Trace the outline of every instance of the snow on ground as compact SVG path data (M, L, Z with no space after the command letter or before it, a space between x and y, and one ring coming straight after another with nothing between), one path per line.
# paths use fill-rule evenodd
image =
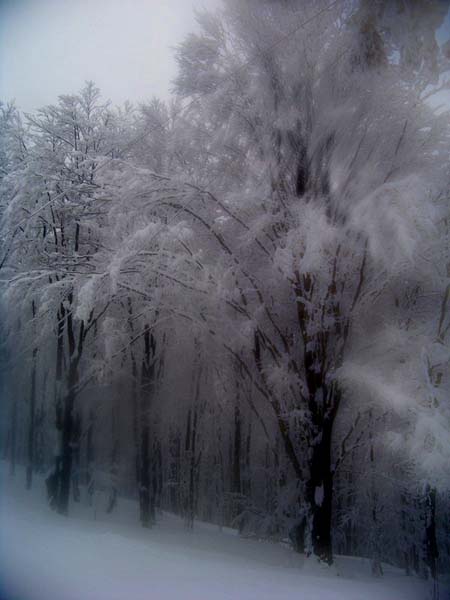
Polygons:
M113 515L106 515L100 502L96 510L76 506L70 518L63 518L50 511L46 505L42 480L37 479L31 493L24 491L24 476L20 469L13 482L7 475L6 466L2 465L0 471L2 490L0 504L0 600L284 600L424 600L428 595L424 582L404 575L400 570L386 566L386 575L380 579L371 578L369 561L340 557L333 568L325 568L281 545L239 538L233 530L220 531L216 526L198 523L192 531L187 531L180 520L170 515L162 515L157 526L150 530L143 530L137 523L136 502L121 499Z

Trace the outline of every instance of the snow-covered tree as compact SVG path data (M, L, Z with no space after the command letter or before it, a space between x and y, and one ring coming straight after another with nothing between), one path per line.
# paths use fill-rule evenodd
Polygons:
M448 254L448 112L431 108L430 98L446 87L447 55L434 36L444 16L439 2L410 2L229 0L220 14L198 13L200 30L179 44L176 53L179 67L174 100L113 109L102 101L93 83L22 120L12 106L1 110L1 288L7 347L12 350L15 373L23 369L26 377L12 385L10 448L20 448L30 478L39 453L50 470L47 480L50 501L66 514L71 491L96 506L96 491L109 489L106 510L112 510L121 493L137 497L141 525L151 527L163 507L179 513L191 528L196 517L238 527L243 535L290 537L294 547L331 564L335 551L372 556L374 573L380 575L384 559L436 576L448 508L444 501L448 483L448 351L449 319Z

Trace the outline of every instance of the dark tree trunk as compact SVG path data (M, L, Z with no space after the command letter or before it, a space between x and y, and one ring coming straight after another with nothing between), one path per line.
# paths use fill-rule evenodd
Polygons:
M11 411L11 419L10 442L10 476L14 477L15 473L16 463L17 435L17 400L14 398Z
M140 486L139 491L140 513L140 519L142 526L147 528L151 526L150 509L150 469L149 446L149 429L148 424L143 424L141 428L140 447Z
M297 316L304 347L303 364L307 393L305 398L310 419L308 470L308 480L306 484L306 498L308 513L308 525L306 529L305 547L321 560L329 564L332 564L332 530L333 470L331 458L333 426L339 406L341 394L336 384L328 382L327 378L333 368L340 362L346 335L342 330L341 323L342 318L336 298L336 255L334 268L323 307L323 315L327 314L335 318L334 330L321 330L321 322L314 322L315 316L309 306L314 300L315 278L310 274L301 275L297 270L296 275ZM294 456L292 462L294 467L298 459ZM296 454L291 450L290 455Z
M185 459L186 465L183 470L183 507L184 517L188 525L189 497L189 481L188 481L190 469L191 436L191 425L192 411L190 407L188 410L186 422L186 429L184 449Z
M436 534L436 489L427 484L425 490L425 561L428 571L428 575L435 583L437 579L437 570L438 548Z
M154 500L151 486L153 489L152 474L152 466L150 458L150 414L151 400L154 392L155 382L155 365L156 343L155 339L148 325L146 325L144 335L144 356L141 375L140 406L140 439L139 444L140 448L139 469L139 488L140 520L143 527L151 527L154 521Z
M156 466L155 473L156 482L155 493L155 504L158 511L162 511L162 497L164 481L163 474L162 446L161 440L158 439L156 443L155 456L155 462Z
M197 454L198 428L198 405L200 396L201 366L196 369L195 387L193 401L193 408L188 411L186 430L185 451L188 472L187 477L187 487L185 499L185 520L187 528L192 528L195 520L196 509L198 474L198 466L200 458Z
M239 398L238 396L234 411L234 433L233 456L233 484L232 488L234 494L241 494L241 437L241 417L239 403Z
M372 550L373 554L372 563L372 573L375 577L379 577L383 575L383 571L381 561L379 544L378 519L378 496L375 479L375 453L373 439L372 410L369 411L370 427L369 433L370 443L370 459L371 481L371 500L372 532L373 546Z
M170 502L169 502L171 510L174 514L179 514L180 508L180 500L179 496L180 492L180 476L181 438L181 434L177 428L171 437L169 453L170 458L169 473L169 498Z
M155 437L155 433L153 429L152 434L152 450L150 458L150 472L151 476L150 481L150 517L152 525L156 522L156 507L157 503L158 483L158 479L157 470L158 466L157 461L158 445L158 441Z
M403 490L400 495L401 511L401 526L403 541L403 545L404 549L403 554L405 573L408 577L411 574L410 559L409 536L408 523L408 514L407 507L408 503L406 495Z
M137 489L140 490L140 476L141 472L140 465L140 429L139 416L140 406L138 390L138 368L135 354L132 348L130 346L131 374L131 399L133 411L132 429L135 457L135 473ZM127 300L127 309L129 317L130 339L130 344L131 344L135 335L133 321L133 307L130 297Z
M59 477L59 489L57 505L57 511L63 515L67 515L68 511L70 492L73 474L73 450L76 445L77 429L77 417L75 414L75 403L78 392L77 388L79 381L79 364L82 354L85 335L84 322L81 322L78 334L78 344L76 342L73 319L71 309L66 312L67 337L68 341L69 361L67 376L67 390L62 407L61 454ZM73 304L73 298L71 293L68 298L71 307Z
M35 434L36 390L36 371L37 367L36 363L38 349L34 347L33 351L32 364L29 411L28 436L27 447L26 489L30 489L32 485L32 478L34 466ZM36 312L34 300L32 303L32 315L34 320Z
M184 513L186 526L189 528L193 528L194 518L195 472L195 452L197 413L196 407L195 409L189 409L187 417L185 444L185 453L187 461L187 475L186 488L184 494ZM192 414L192 410L194 410L194 414Z
M331 466L331 446L332 422L326 421L323 425L321 431L311 449L311 459L309 469L309 479L306 486L307 501L310 513L308 533L311 537L311 548L314 555L328 564L332 564L332 537L331 533L332 515L333 476Z
M42 399L41 403L36 412L35 425L35 467L36 471L42 474L47 470L48 466L46 463L46 410L44 406L47 397L48 375L48 371L47 369L43 377L42 390L40 396Z
M196 484L197 480L196 475L197 466L196 461L196 451L197 433L198 411L196 406L195 408L191 433L190 459L189 472L188 510L188 525L192 528L194 523L196 508Z
M351 513L354 502L353 485L353 466L355 458L354 457L354 452L352 449L351 458L351 467L347 475L346 480L347 496L345 504L345 510L349 513ZM354 522L353 518L349 519L347 524L345 527L345 554L352 555L354 551Z
M252 492L252 487L251 483L252 479L251 468L251 448L252 428L251 421L248 425L248 429L247 434L245 446L245 479L244 494L248 497L250 497Z
M324 386L315 388L315 392L310 397L309 406L314 428L310 438L310 444L306 451L306 469L304 469L297 455L289 425L281 414L279 405L273 401L272 405L277 416L279 431L288 459L297 479L305 482L305 496L299 496L299 505L303 509L306 502L307 521L305 529L304 546L308 554L312 553L322 561L332 564L332 514L333 492L333 471L331 458L332 444L332 432L340 397L338 388L333 387L329 390ZM302 544L296 544L299 549ZM324 406L328 407L325 412Z
M91 507L93 502L94 486L94 482L93 471L95 455L94 444L94 414L92 408L89 413L89 423L87 431L86 452L86 484L89 504Z
M78 370L76 365L71 364L69 368L68 383L68 392L64 399L62 418L61 455L61 459L59 475L59 491L57 505L58 514L67 515L68 511L72 475L73 455L73 450L72 446L74 430L74 409L76 393L75 389L78 382Z
M119 448L120 448L118 439L116 439L115 430L116 430L115 423L114 410L112 415L113 425L113 429L112 433L114 441L111 453L110 472L111 483L111 487L109 493L108 503L106 511L109 515L113 511L117 503L118 492L117 487L117 480L119 461Z
M81 497L79 485L80 461L80 446L82 426L81 416L80 412L76 412L74 419L74 427L72 441L73 469L72 482L73 498L75 502L79 502Z
M52 509L56 509L58 505L60 482L61 461L63 420L61 394L61 386L63 366L64 346L63 340L65 308L62 304L57 314L58 323L57 328L55 375L54 404L55 408L55 427L58 437L58 448L54 457L54 461L53 470L46 479L47 494L49 503Z

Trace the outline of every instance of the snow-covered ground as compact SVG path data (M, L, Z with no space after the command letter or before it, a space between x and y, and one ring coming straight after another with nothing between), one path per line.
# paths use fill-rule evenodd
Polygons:
M100 505L97 510L77 508L68 520L55 514L46 507L42 480L37 480L31 494L24 491L24 476L19 470L13 482L6 474L6 466L1 464L0 539L0 600L282 600L423 600L429 596L424 582L406 576L399 570L386 566L384 578L374 579L370 574L370 566L365 560L340 557L332 569L325 568L301 557L282 545L241 539L231 530L220 531L217 527L200 523L191 532L185 530L181 521L171 515L163 515L155 528L145 531L136 524L136 503L120 499L116 511L107 516Z

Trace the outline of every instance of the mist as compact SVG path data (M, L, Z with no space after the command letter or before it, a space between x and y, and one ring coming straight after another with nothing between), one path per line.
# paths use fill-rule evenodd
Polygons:
M203 0L199 2L187 0L172 0L162 3L151 0L132 0L125 4L119 0L103 0L72 2L68 0L3 0L0 4L0 91L3 100L14 100L23 111L32 111L56 101L58 96L78 90L89 80L95 81L106 98L119 105L126 101L142 102L155 96L168 100L171 93L171 82L177 73L172 48L190 32L197 30L194 9L213 9L219 5L219 0Z
M219 0L151 2L22 0L0 4L0 456L0 595L3 600L48 600L176 598L417 599L443 600L450 593L450 432L449 139L450 39L448 3L437 1Z

